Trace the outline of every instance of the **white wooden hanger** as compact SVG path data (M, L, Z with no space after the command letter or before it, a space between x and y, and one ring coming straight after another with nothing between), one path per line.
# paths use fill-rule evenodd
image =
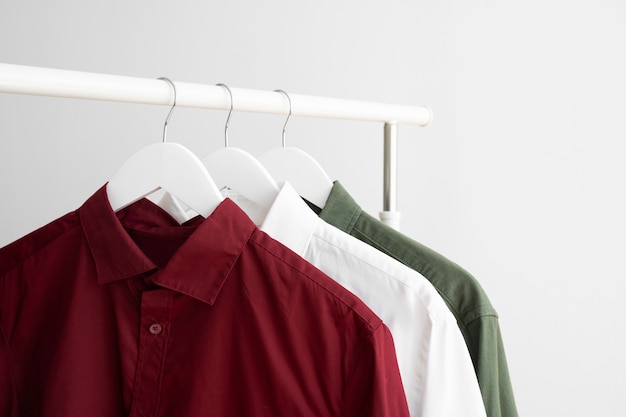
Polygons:
M228 127L233 108L233 98L231 90L225 84L216 84L227 89L230 99L230 109L225 126L225 147L211 153L202 160L204 164L220 190L226 188L230 189L251 201L267 209L271 206L279 191L279 187L273 177L255 157L242 149L228 146Z
M158 78L169 83L174 91L174 102L166 119L163 131L163 142L146 146L137 152L124 162L107 184L107 192L110 204L114 211L118 211L123 208L160 189L167 191L202 216L207 218L220 203L224 199L216 185L200 159L184 146L176 143L166 143L166 137L167 125L176 103L176 89L174 83L166 78Z
M285 147L285 135L286 127L291 115L291 100L288 94L282 90L274 90L285 95L289 102L289 113L284 125L282 135L282 147L273 149L260 156L259 160L277 182L288 181L298 193L302 197L319 207L323 208L329 195L333 185L332 181L318 162L310 155L298 148L290 147Z

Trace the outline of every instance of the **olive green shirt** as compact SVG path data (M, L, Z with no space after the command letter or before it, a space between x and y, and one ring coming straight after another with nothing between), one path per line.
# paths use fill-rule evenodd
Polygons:
M361 209L339 182L335 181L327 202L322 210L312 207L324 221L361 240L401 262L420 273L433 284L455 316L470 353L479 384L488 417L518 417L496 311L491 304L486 294L476 279L463 269L443 256L384 224Z

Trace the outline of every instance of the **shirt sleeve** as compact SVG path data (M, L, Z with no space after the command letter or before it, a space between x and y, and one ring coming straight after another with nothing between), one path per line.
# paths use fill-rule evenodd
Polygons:
M466 337L472 353L474 365L481 388L483 398L489 417L514 417L518 416L502 338L498 322L497 315L484 316L479 320L475 320L467 326Z
M424 387L424 391L421 415L430 417L443 416L486 417L486 410L481 395L476 374L473 368L469 352L458 327L453 319L433 322L432 330L429 335L428 350Z
M368 342L363 344L356 359L352 375L348 378L342 415L348 417L365 416L388 417L409 417L408 407L398 367L393 339L387 326L381 323L379 327L370 335Z

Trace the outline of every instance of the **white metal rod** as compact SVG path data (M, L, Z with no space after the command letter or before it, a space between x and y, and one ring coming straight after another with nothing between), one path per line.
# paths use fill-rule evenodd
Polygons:
M398 174L397 159L398 152L397 135L397 124L388 122L384 124L384 150L383 155L384 159L383 170L383 211L379 213L380 220L391 227L399 230L400 226L400 213L397 209L397 190L398 186L397 181Z
M171 88L166 82L155 79L151 79L18 65L0 63L0 92L70 98L166 105L171 104L172 97ZM289 93L292 104L291 108L293 116L302 116L411 124L426 126L432 121L432 111L427 106L411 106L303 95ZM176 106L206 108L228 110L230 106L230 99L226 91L218 86L175 81L177 92ZM234 111L286 114L289 110L289 103L282 94L274 92L237 88L230 88L235 98Z
M384 157L383 176L384 184L383 207L384 211L397 211L397 125L393 123L385 123L384 128Z

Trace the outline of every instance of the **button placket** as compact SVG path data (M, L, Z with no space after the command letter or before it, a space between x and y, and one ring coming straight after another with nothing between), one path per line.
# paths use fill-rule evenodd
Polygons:
M161 289L144 292L141 299L141 327L139 332L140 344L138 363L135 376L131 409L131 416L153 416L157 411L157 405L159 401L160 391L170 330L171 315L173 298L173 292L166 289Z

